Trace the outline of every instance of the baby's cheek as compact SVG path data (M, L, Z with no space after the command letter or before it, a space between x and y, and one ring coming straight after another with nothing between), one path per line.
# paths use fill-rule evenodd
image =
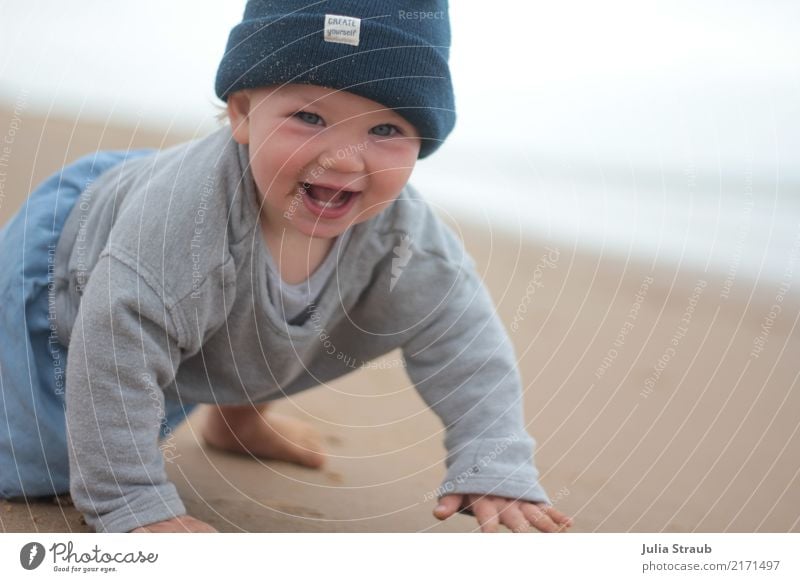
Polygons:
M396 196L399 195L400 191L405 187L410 177L411 173L410 171L402 170L397 170L390 173L387 172L387 189Z
M260 193L264 194L277 191L284 192L293 184L298 180L298 170L292 165L291 161L278 156L258 154L255 157L251 155L251 170L255 181Z

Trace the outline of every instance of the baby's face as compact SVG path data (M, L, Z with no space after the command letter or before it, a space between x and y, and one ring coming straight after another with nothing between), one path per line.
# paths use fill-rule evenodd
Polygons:
M416 129L400 115L378 103L351 93L310 85L293 84L280 87L266 87L235 93L228 97L228 109L235 141L249 145L251 170L262 200L262 220L266 220L268 228L294 229L308 236L327 238L338 236L350 226L364 221L385 210L406 184L415 164L420 149L420 140Z

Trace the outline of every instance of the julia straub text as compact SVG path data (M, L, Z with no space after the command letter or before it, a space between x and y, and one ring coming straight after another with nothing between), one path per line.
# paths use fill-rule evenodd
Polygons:
M707 544L703 544L702 546L692 545L684 545L675 543L670 546L659 544L654 544L650 545L642 544L641 555L656 554L666 554L670 553L675 554L696 554L694 553L709 554L712 552L712 548Z

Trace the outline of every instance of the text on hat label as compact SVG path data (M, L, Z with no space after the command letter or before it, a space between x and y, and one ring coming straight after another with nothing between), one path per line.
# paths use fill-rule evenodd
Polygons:
M359 44L360 30L360 23L362 19L339 15L325 14L324 41L328 42L341 43L356 46Z

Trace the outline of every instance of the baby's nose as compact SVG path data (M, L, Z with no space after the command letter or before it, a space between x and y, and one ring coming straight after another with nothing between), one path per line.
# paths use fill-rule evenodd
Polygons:
M366 144L350 144L322 152L317 161L320 166L323 170L331 170L343 173L356 173L363 172L365 167L363 155Z

